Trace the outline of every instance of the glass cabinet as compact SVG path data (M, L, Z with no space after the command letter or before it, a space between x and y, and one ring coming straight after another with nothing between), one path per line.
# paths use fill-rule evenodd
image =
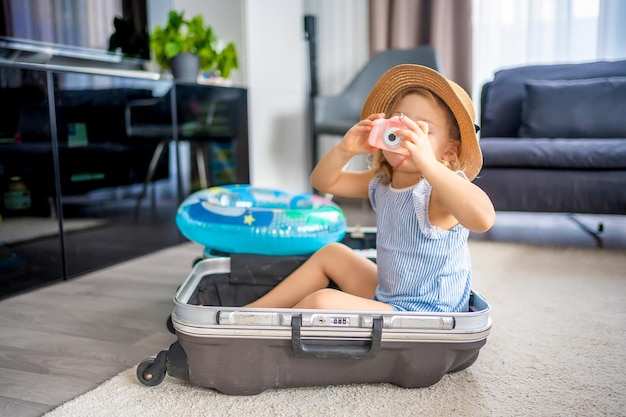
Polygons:
M0 57L0 299L42 285L67 279L184 241L175 226L175 212L182 198L196 189L214 185L249 182L248 157L247 91L242 88L180 83L143 71L61 66L15 62Z

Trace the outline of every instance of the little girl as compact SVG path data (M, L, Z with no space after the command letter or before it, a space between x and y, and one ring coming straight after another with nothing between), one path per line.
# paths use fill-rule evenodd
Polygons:
M377 217L377 263L372 262L341 243L327 245L311 256L307 261L267 294L247 306L258 308L296 308L350 310L382 310L448 312L467 311L471 284L471 267L467 243L469 231L485 232L494 224L495 210L488 196L471 182L482 168L482 157L476 133L475 116L472 101L463 89L434 70L423 66L406 64L394 67L385 73L373 88L363 106L360 120L318 163L311 176L312 185L322 192L348 197L360 198L369 197ZM394 133L402 139L400 152L374 148L367 141L375 120L397 116L406 127ZM363 172L343 171L344 167L353 156L367 153L374 155L371 168ZM327 288L331 279L341 290Z

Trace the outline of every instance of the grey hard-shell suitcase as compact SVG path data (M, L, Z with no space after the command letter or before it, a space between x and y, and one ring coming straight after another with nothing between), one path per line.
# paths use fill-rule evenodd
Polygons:
M274 388L386 382L405 387L425 387L436 383L447 373L467 368L475 362L491 328L490 305L478 294L472 291L469 312L439 313L270 309L254 309L239 307L263 295L305 259L264 257L260 263L256 257L210 257L197 263L176 294L172 321L178 340L155 357L144 360L137 367L138 380L147 385L158 385L167 374L195 385L215 389L225 394L250 395Z

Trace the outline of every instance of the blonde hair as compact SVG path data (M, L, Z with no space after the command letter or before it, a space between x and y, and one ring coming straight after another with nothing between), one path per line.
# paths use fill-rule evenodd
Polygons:
M411 94L415 94L432 100L434 105L436 105L443 109L446 115L449 136L452 141L461 143L461 136L459 127L454 115L448 106L443 101L443 100L426 88L417 87L406 90L402 92L391 102L389 107L385 111L385 117L389 118L394 111L399 101ZM388 184L391 182L393 174L393 168L385 158L383 154L382 150L378 150L372 157L371 162L371 167L380 178L381 183ZM452 170L463 170L463 164L458 155L456 159L452 161L439 160L440 162Z

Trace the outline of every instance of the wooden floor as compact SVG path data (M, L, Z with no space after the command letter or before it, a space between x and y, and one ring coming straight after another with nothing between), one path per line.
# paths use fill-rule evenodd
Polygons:
M193 261L202 255L202 247L192 242L178 246L64 282L0 301L0 415L17 417L38 416L96 387L108 379L167 348L176 338L166 330L166 321L173 308L173 297L177 288L190 273ZM510 240L519 235L524 236L522 230L532 230L525 239L542 239L545 244L567 244L579 246L594 246L594 240L566 220L556 220L550 217L539 221L525 218L518 222L504 218L500 227L496 226L486 237L495 240ZM626 248L626 216L608 218L604 223L607 246L614 248ZM350 225L371 226L371 212L357 205L356 212L348 216ZM596 219L592 217L583 219L593 225ZM564 236L565 242L557 240L559 236Z
M4 300L0 304L0 416L38 416L94 388L122 371L134 366L143 359L169 347L176 337L167 331L166 321L173 308L172 300L177 288L189 273L194 260L202 254L201 246L188 243L90 274L83 277Z

